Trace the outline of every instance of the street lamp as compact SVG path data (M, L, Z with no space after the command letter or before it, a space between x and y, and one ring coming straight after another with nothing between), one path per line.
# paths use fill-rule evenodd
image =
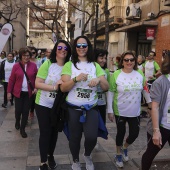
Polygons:
M71 23L70 19L69 17L67 22L66 20L67 25L67 29L68 33L67 31L68 35L68 39L70 39L70 30L72 21Z
M101 0L97 0L96 3L96 9L95 13L96 11L95 15L96 13L95 24L94 37L94 51L96 49L96 45L97 35L97 31L98 17L98 13L99 3L101 3Z

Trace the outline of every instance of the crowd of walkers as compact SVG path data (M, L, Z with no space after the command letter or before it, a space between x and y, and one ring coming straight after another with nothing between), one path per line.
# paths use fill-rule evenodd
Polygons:
M142 157L141 166L141 170L149 170L153 160L157 154L163 147L168 140L170 144L170 51L166 50L164 54L161 66L154 60L156 53L151 50L146 58L141 55L136 56L135 51L127 51L122 54L117 56L112 62L114 68L111 72L107 67L108 51L103 49L97 49L94 51L91 43L86 36L79 36L74 41L72 46L64 40L60 40L55 44L53 50L49 49L41 52L39 57L36 47L29 47L21 48L18 52L14 51L7 53L2 51L0 57L0 86L4 86L4 100L2 104L2 108L8 108L8 100L11 105L15 105L15 127L20 133L23 139L27 137L25 129L29 117L34 118L36 112L40 131L39 142L39 148L41 161L39 170L55 169L57 165L54 158L54 151L57 143L58 135L58 129L52 126L51 121L51 114L56 98L59 97L59 90L62 94L67 93L65 100L67 111L67 119L64 125L64 131L69 141L69 146L73 161L72 170L81 170L81 165L79 159L82 135L85 136L83 157L85 161L87 170L95 170L91 154L94 148L98 147L97 137L102 137L107 140L106 116L108 112L108 118L111 122L116 121L116 147L115 164L120 168L124 167L124 162L129 161L128 152L128 147L135 141L139 134L140 129L141 109L141 104L144 103L148 106L148 117L150 117L147 127L147 148ZM129 130L128 138L124 139L126 131L126 124L128 124Z

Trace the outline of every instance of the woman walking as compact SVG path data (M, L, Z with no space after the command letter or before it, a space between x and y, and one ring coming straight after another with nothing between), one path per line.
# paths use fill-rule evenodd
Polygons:
M109 86L107 81L104 76L104 73L102 69L99 64L95 63L93 51L92 46L89 40L86 36L80 36L75 39L73 46L72 60L66 63L62 71L62 79L63 83L61 85L61 90L64 92L69 92L66 100L68 104L69 120L68 119L69 137L69 145L73 160L72 169L75 170L81 170L81 166L79 162L80 140L81 142L82 134L84 131L85 141L84 145L85 149L83 156L86 163L86 169L90 170L94 170L94 167L91 156L91 153L96 144L97 140L98 126L98 117L97 100L98 102L97 93L97 85L101 86L102 90L107 91Z
M35 108L38 120L39 128L40 129L39 146L41 160L41 164L39 168L39 170L48 170L48 165L50 169L55 169L57 165L54 159L54 152L57 140L58 134L57 130L53 127L51 125L50 117L50 113L52 109L56 94L60 84L62 84L61 75L61 73L64 63L68 61L71 55L71 50L70 46L67 42L63 40L59 40L55 45L51 53L50 58L45 61L41 66L38 71L36 79L36 88L38 89L35 102L36 103ZM48 160L48 164L47 166L47 162Z

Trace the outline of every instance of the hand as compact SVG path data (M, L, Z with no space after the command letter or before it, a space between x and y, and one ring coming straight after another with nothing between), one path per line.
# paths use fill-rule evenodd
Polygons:
M32 94L36 94L37 93L37 89L34 89L34 91L32 91Z
M61 80L62 79L58 80L56 84L57 86L62 84L64 82Z
M149 79L153 79L154 77L153 76L149 76Z
M98 85L100 81L100 78L93 78L95 79L91 79L88 85L90 87L94 87Z
M108 118L112 123L114 121L114 117L113 113L108 113Z
M162 139L160 131L158 132L154 132L153 135L152 139L155 146L156 144L160 149L162 144Z
M11 93L7 93L7 98L9 102L11 99Z
M83 81L87 81L88 75L89 74L82 73L80 74L76 77L76 81L78 82Z

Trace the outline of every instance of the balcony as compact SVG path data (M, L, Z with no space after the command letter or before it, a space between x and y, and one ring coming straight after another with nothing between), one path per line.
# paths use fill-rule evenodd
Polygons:
M122 18L125 11L125 7L123 6L115 6L109 9L110 14L109 17L109 30L113 30L114 29L119 25L123 24L123 20ZM102 13L98 19L98 23L97 27L98 33L96 34L100 34L102 33L103 35L105 28L105 13ZM94 32L95 26L95 19L93 19L92 22L91 32Z

